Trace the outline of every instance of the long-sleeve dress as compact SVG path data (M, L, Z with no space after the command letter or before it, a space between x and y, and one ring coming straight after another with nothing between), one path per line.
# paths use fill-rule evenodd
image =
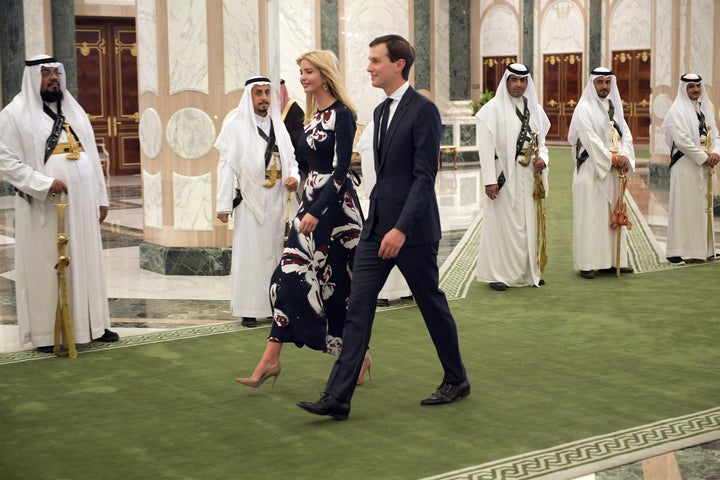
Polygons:
M356 125L351 111L340 102L335 102L331 107L316 112L300 138L295 157L305 159L310 167L300 206L292 226L280 263L273 274L270 286L270 299L273 306L273 323L270 335L270 341L290 342L337 355L341 349L343 327L346 315L354 253L360 237L362 218L358 200L349 170ZM299 222L307 212L319 220L314 232L306 235L298 232Z

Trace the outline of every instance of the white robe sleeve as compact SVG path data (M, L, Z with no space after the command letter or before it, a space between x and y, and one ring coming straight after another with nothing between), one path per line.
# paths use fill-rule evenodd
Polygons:
M495 150L494 146L495 142L490 131L483 123L478 123L478 130L479 134L478 143L478 147L479 157L483 182L485 186L496 184L498 183L498 175L496 171Z
M600 179L604 179L612 168L612 155L608 148L605 147L603 142L597 134L592 130L588 129L584 129L577 132L583 146L588 153L589 157L583 166L592 166L595 175Z
M233 209L232 205L235 192L234 186L234 171L221 154L221 156L218 164L217 173L217 185L216 208L216 213L231 213Z
M707 155L702 148L694 143L690 136L683 129L673 126L668 128L672 135L670 135L675 145L684 155L686 157L698 165L702 165L707 159Z
M293 178L299 183L301 179L300 178L298 164L295 157L294 152L288 156L291 158L282 158L281 161L283 165L283 171L286 172L285 178Z
M0 129L3 133L0 137L0 172L6 180L16 188L24 193L41 201L46 199L54 179L35 169L24 160L22 147L19 143L19 133L11 117L6 113L0 119ZM12 138L14 134L16 138Z
M635 166L635 157L633 143L633 139L632 135L629 130L623 133L618 150L618 154L626 156L628 158L630 166L629 169L629 173L634 172Z

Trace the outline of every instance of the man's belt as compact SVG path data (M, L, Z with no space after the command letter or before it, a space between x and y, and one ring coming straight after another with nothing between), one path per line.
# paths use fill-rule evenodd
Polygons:
M668 170L674 166L684 155L684 153L676 147L675 143L673 142L671 149L670 162L668 166Z
M74 152L84 152L84 148L80 145L77 145L74 150L70 142L58 142L53 150L52 155L59 154L66 154Z
M241 192L241 190L236 188L235 191L236 191L236 195L233 199L232 206L233 210L242 202L243 198Z
M587 150L583 146L579 139L578 139L575 146L576 148L576 167L578 171L581 166L589 157Z

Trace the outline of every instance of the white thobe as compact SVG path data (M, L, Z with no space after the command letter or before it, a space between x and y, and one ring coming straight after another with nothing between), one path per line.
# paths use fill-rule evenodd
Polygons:
M706 210L708 206L708 193L707 178L708 166L703 164L707 159L707 154L701 146L696 143L684 129L676 127L668 127L674 145L685 154L670 169L670 191L666 257L676 256L685 258L704 259L715 254L714 242L707 239L714 239L714 225L710 222L710 233L708 233L708 216ZM715 131L713 137L713 152L720 153L720 138ZM693 127L697 132L698 128L697 122Z
M592 115L596 115L597 111L586 103L580 102L573 113L579 123L578 137L589 156L579 169L575 167L573 179L573 259L574 269L584 271L610 268L616 266L617 231L610 228L612 212L616 205L619 192L619 183L617 170L612 168L612 139L609 122L601 124L608 126L601 131L596 131L592 121ZM617 154L627 156L630 160L629 176L634 171L634 158L631 133L625 132L620 140ZM626 238L627 228L622 226L621 234L620 267L628 267Z
M281 172L279 172L278 179L273 187L261 189L264 196L264 218L261 224L244 200L234 211L233 236L231 270L231 307L233 316L240 317L265 318L272 316L272 309L269 297L269 289L271 277L281 258L283 247L283 238L285 226L287 191L284 187ZM217 212L231 212L236 182L239 186L241 172L235 172L229 163L230 159L221 155L217 172L218 185L217 200ZM255 159L242 159L242 162L255 161L264 165L264 159L261 154ZM259 185L265 182L264 175L253 180ZM269 124L260 126L269 134Z
M512 287L539 285L541 271L538 264L537 207L533 194L535 187L533 162L523 167L513 158L507 158L507 142L515 145L522 126L520 119L515 115L508 116L503 114L500 103L488 104L482 108L497 108L494 119L502 125L509 122L515 125L513 138L506 138L506 127L496 128L496 139L483 121L478 123L479 135L478 142L482 176L485 186L498 183L498 177L502 171L507 180L493 201L485 196L482 201L482 226L476 272L478 280L489 282L500 282ZM539 150L539 156L548 164L548 152L543 143ZM538 125L534 118L531 118L530 126L532 131L538 132ZM542 171L543 183L547 192L547 168Z
M41 172L29 168L19 176L11 179L15 187L35 190L39 179L45 179L43 188L46 196L53 179L63 180L68 189L64 231L69 238L65 252L70 258L67 274L70 306L74 339L76 343L86 343L103 335L105 328L109 328L110 322L99 220L99 205L107 205L107 193L103 174L99 163L95 164L84 152L78 160L70 160L63 154L51 155ZM54 328L58 295L58 281L55 266L58 259L58 209L52 202L57 203L57 197L47 196L45 200L34 195L31 203L17 195L15 204L16 238L15 256L17 313L21 344L31 342L36 346L54 345ZM64 131L59 142L67 142ZM1 162L10 158L0 158Z

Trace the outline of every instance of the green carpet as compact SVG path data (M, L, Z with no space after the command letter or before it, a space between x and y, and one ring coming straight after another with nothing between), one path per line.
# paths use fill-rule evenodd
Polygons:
M548 200L549 262L545 272L546 286L495 292L480 282L453 281L460 298L450 302L460 331L461 348L473 389L471 397L450 406L419 407L419 400L433 391L443 375L416 307L378 312L372 341L373 377L356 391L349 422L338 422L308 415L293 404L301 400L314 400L321 394L333 357L287 345L283 354L283 372L272 394L268 384L255 391L236 384L233 377L249 375L263 349L267 329L238 330L235 323L209 331L213 335L156 337L127 348L99 348L83 353L75 360L56 358L0 364L0 476L3 480L37 478L76 479L278 479L282 478L413 479L437 475L441 478L536 478L540 454L527 457L528 451L559 458L554 447L614 441L639 427L663 421L688 435L682 417L706 411L700 431L718 432L720 395L718 339L720 327L714 298L720 263L616 277L609 275L583 281L572 269L571 242L572 215L570 193L572 167L567 149L552 149L550 196ZM513 473L474 475L488 465L513 465ZM628 450L660 441L640 435ZM467 255L457 254L448 263L467 267ZM536 474L516 466L523 461L534 462ZM561 470L578 459L570 454Z

